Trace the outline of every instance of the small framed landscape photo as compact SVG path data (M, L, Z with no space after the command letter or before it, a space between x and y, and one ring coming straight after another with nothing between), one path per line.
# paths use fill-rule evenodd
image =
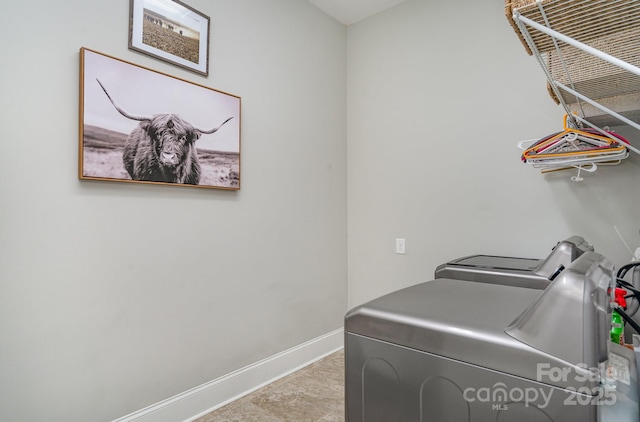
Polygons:
M209 61L209 48L210 18L178 0L130 0L130 15L129 48L187 69L208 77Z
M85 180L111 181L240 190L240 153L241 101L240 97L139 66L83 47L80 56L79 178Z

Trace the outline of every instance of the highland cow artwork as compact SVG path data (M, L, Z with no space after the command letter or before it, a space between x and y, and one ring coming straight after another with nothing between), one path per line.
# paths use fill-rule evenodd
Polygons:
M79 178L84 179L179 185L238 190L240 185L240 98L236 96L182 80L90 50L82 48L80 52L81 59L80 110L80 153Z
M210 19L206 16L187 5L177 0L130 0L130 17L129 48L174 64L204 75L208 77L208 48L210 28Z

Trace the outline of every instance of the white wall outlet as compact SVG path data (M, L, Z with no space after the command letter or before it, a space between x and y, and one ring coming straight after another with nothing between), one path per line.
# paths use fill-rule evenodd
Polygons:
M396 238L395 241L395 250L396 254L405 254L405 239L403 238Z

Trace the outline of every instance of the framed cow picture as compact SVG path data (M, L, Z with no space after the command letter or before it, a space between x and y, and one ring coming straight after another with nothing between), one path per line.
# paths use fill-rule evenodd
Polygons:
M85 48L80 49L80 75L79 179L85 180L113 181L240 190L240 151L241 97L177 78Z
M208 77L209 67L209 56L210 18L178 0L130 0L129 48L187 69Z

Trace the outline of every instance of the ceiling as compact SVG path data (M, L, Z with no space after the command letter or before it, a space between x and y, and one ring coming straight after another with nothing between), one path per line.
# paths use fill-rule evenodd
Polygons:
M350 25L384 10L404 2L408 0L307 0L311 3L340 22L346 25Z

